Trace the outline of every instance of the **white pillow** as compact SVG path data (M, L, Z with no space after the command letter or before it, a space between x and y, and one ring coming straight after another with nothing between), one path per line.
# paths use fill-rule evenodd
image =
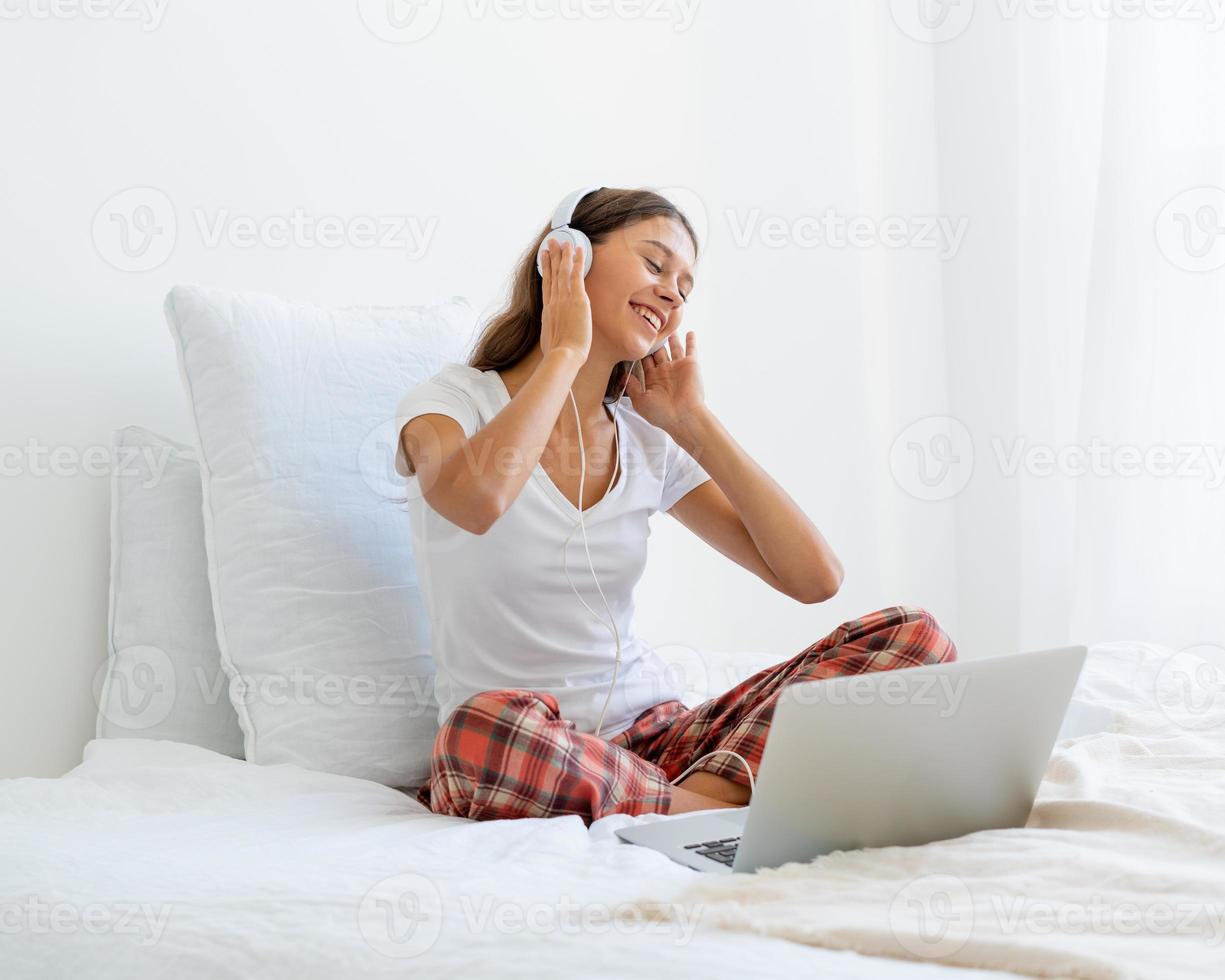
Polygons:
M427 615L418 589L411 539L404 481L394 472L395 411L404 392L464 355L475 331L475 311L460 297L433 306L333 309L261 296L179 285L168 294L165 306L198 437L210 582L222 662L232 681L230 692L244 732L246 759L261 764L289 763L406 787L426 780L437 724Z
M96 734L98 738L139 737L186 742L241 759L243 751L242 733L228 694L228 680L221 667L209 589L201 507L200 471L193 451L186 447L134 425L113 433L114 459L111 481L111 574L108 623L108 659L96 678L98 712Z

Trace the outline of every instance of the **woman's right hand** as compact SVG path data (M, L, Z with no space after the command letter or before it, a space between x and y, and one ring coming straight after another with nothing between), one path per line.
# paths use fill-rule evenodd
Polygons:
M544 354L556 348L568 349L578 353L584 363L589 355L592 341L592 316L583 276L584 257L582 248L575 248L570 241L560 246L555 240L547 244L546 256L542 261L542 284L543 307L540 343Z

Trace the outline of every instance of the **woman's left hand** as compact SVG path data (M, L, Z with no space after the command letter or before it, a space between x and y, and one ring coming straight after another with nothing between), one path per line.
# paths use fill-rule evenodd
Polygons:
M704 407L704 392L696 350L696 339L693 331L687 331L684 349L675 333L671 335L663 348L640 361L646 383L644 388L635 373L631 373L626 389L636 412L651 424L671 433L686 419Z

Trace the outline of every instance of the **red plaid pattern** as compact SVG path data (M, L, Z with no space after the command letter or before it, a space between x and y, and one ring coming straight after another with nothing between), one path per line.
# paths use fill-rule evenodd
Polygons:
M955 661L955 644L926 610L913 606L892 606L844 623L793 658L762 670L723 694L690 709L677 700L664 702L642 713L629 728L609 739L578 731L573 723L560 717L557 701L551 695L516 689L485 691L467 699L452 712L436 736L430 777L416 798L435 813L485 820L578 814L587 823L613 813L669 812L672 795L670 782L701 756L718 749L731 749L747 759L756 777L779 692L792 682ZM697 767L747 786L749 779L738 759L721 753Z

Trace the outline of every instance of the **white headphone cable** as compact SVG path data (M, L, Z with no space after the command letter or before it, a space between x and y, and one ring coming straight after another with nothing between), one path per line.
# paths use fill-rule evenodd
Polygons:
M597 723L595 733L598 737L614 691L622 653L619 633L616 623L595 571L586 532L582 505L585 482L585 451L581 428L581 422L573 392L571 387L570 397L578 431L580 455L580 484L578 498L578 523L567 536L563 545L563 571L572 590L578 599L599 622L610 627L616 648L613 673L606 699ZM582 531L585 551L592 576L609 617L608 622L604 622L582 597L569 576L567 559L568 543L576 528ZM620 399L628 385L629 375L627 371L625 384L613 410L615 455L614 469L605 496L611 491L619 470L620 455L619 432L616 423Z
M613 675L607 696L594 732L598 737L614 690L621 657L621 643L615 620L595 572L585 528L582 505L585 482L585 451L577 405L571 388L570 398L576 421L580 453L580 484L578 498L579 521L567 536L563 545L563 571L572 590L578 599L597 621L610 627L616 647ZM592 576L610 619L605 623L583 598L578 591L569 575L567 558L568 544L576 529L583 532L584 546ZM733 755L744 767L749 778L750 795L755 794L755 778L749 763L740 754L730 750L718 749L704 755L693 763L669 784L675 785L708 758L720 754ZM628 385L629 375L627 371L625 385L613 408L615 459L613 471L605 496L611 491L619 471L620 455L619 431L616 422L620 401Z
M738 753L732 750L718 749L704 755L693 763L669 784L674 786L697 766L711 756L719 754L730 754L739 760L746 770L749 781L750 795L755 794L755 778L749 763Z

